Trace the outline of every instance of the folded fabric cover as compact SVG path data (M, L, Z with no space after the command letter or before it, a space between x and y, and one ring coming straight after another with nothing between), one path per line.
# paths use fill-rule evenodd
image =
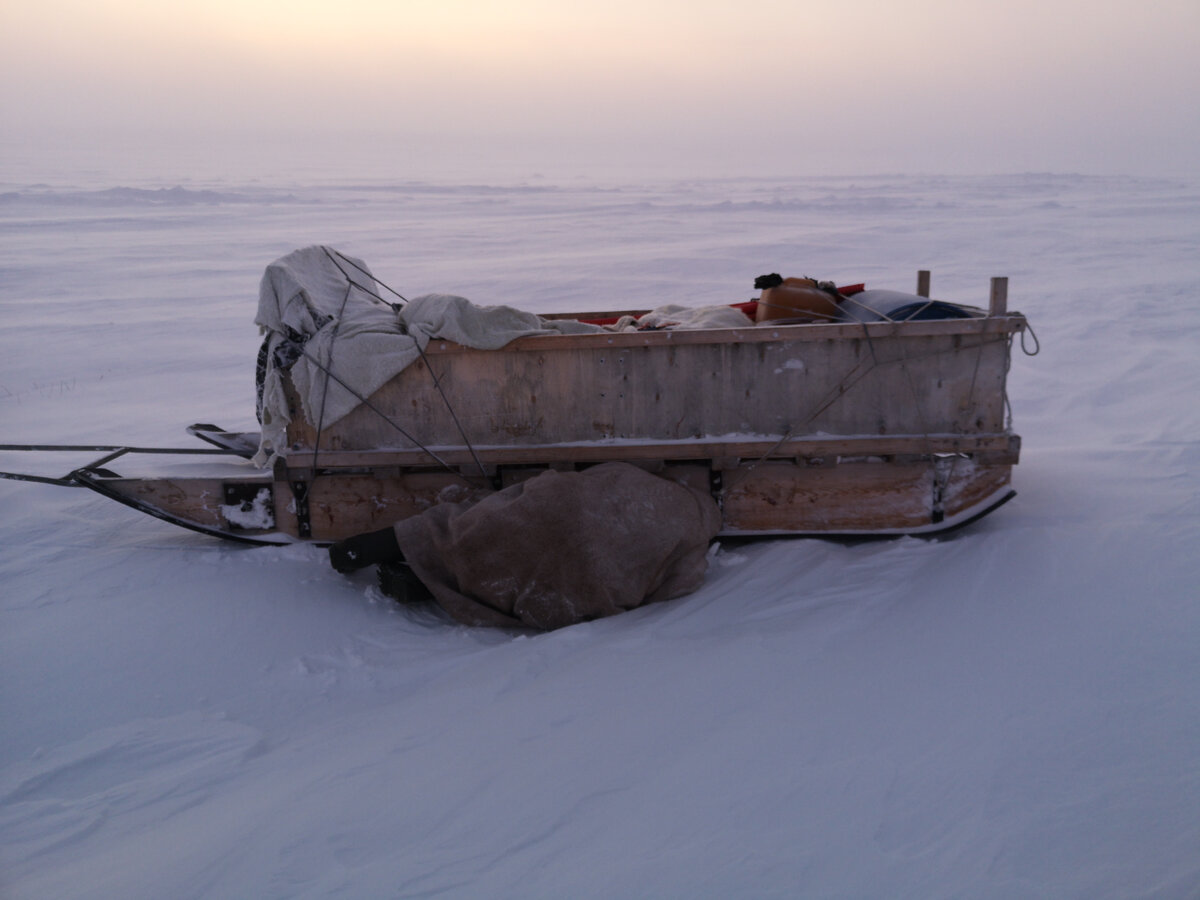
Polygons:
M578 472L547 471L473 503L441 504L395 525L396 539L407 561L441 606L462 624L551 629L624 611L643 604L677 597L697 589L704 579L707 549L720 527L720 511L708 495L624 463L608 463Z
M639 316L627 315L618 318L608 328L613 331L624 332L652 329L676 328L683 330L699 330L725 328L745 328L754 326L754 321L736 306L719 305L691 308L667 303Z
M280 342L289 341L302 355L291 365L291 377L309 423L331 425L418 358L430 339L445 339L478 349L496 349L526 335L599 332L604 329L572 320L549 320L506 306L480 307L458 296L433 294L416 297L398 309L380 299L380 290L365 263L319 245L293 251L267 267L262 279L256 324L273 335L269 349L273 355ZM268 466L286 444L287 404L278 367L269 366L264 377L262 405L262 436L256 464ZM325 370L337 377L327 379Z

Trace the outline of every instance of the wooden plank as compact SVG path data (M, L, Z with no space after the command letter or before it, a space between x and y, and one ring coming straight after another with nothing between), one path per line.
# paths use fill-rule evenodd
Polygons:
M627 315L638 319L652 310L645 309L623 309L621 310L608 310L560 313L539 313L540 318L551 320L566 320L587 321L620 318Z
M694 344L771 342L783 339L794 341L822 341L867 338L875 340L898 336L1007 334L1022 331L1026 326L1025 318L1017 312L998 317L891 322L815 323L780 325L769 323L747 328L732 328L705 330L674 330L529 336L516 339L501 349L484 352L496 353L585 348L661 347ZM450 341L433 340L426 346L426 353L432 355L482 352Z
M475 351L427 356L443 390L438 391L425 364L410 366L372 396L373 409L363 405L321 431L321 451L433 447L466 444L520 446L620 440L677 441L731 434L849 435L1000 432L1004 427L1003 397L1009 350L1007 334L910 333L868 341L861 334L846 340L682 343L674 345L611 347L593 342L588 350L569 343L545 343L538 352ZM287 431L294 453L313 446L316 430L297 415ZM883 323L888 330L911 323Z
M943 506L947 517L960 515L1011 484L1011 464L981 464L976 461L968 461L964 464L955 466L950 469L948 480L943 489Z
M1001 433L973 435L913 435L810 438L787 440L752 440L610 443L514 446L475 446L474 451L485 465L551 465L559 463L591 463L607 461L748 459L769 458L822 458L911 455L938 453L990 453L993 461L1015 463L1020 441L1014 435ZM432 455L419 449L382 450L323 450L317 456L318 468L432 467L440 465ZM474 461L465 445L431 447L439 458L454 466L468 466ZM311 450L295 454L294 460L303 469L312 463Z
M928 270L919 270L917 274L917 283L916 294L921 297L930 298L931 278L931 272Z
M353 535L380 529L428 509L437 503L456 502L479 497L487 493L457 474L443 472L411 474L388 478L378 478L368 475L341 475L334 477L319 477L312 482L308 497L308 506L313 540L322 541L340 540Z
M877 533L925 529L938 523L934 513L935 466L902 466L866 462L829 469L801 467L777 461L726 475L722 506L724 519L723 535L741 532L798 533ZM950 477L942 492L941 509L945 519L960 515L1009 484L1010 467L964 467Z
M935 484L944 483L939 504L948 520L985 503L1009 482L1011 466L981 466L966 458L906 465L877 461L852 462L829 468L778 461L729 463L722 479L723 535L765 532L808 534L883 533L934 528ZM448 471L377 477L367 474L322 475L308 483L305 504L309 511L310 539L325 543L385 527L440 503L479 499L490 491ZM299 537L292 483L274 482L275 522L274 529L239 529L225 519L221 511L224 480L209 478L115 478L101 478L104 491L179 524L235 538L282 534ZM707 492L710 485L710 468L705 464L671 463L656 468L655 474ZM506 485L538 475L541 468L518 468L504 473ZM272 483L263 476L262 487Z
M989 304L989 317L1001 317L1007 315L1007 301L1008 281L1007 277L993 277L991 281Z
M783 462L770 462L726 476L722 507L725 532L769 532L834 533L923 526L929 522L932 491L931 469L927 467L874 465L865 463L828 469L811 469Z
M227 520L221 511L225 503L223 488L229 482L266 488L272 484L267 476L255 478L226 479L201 477L160 478L96 478L108 493L116 494L132 505L141 505L161 512L168 516L207 529L230 532L236 534L252 535L265 533L275 529L242 529Z

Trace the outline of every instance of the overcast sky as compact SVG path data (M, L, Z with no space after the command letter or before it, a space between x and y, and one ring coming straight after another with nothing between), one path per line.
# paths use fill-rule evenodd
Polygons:
M1200 0L632 0L395 0L37 0L0 0L0 128L9 158L136 147L161 163L184 146L208 159L259 160L288 145L292 161L383 158L415 175L450 158L464 167L502 159L532 171L565 172L608 166L696 174L982 173L1024 171L1193 175L1200 165Z

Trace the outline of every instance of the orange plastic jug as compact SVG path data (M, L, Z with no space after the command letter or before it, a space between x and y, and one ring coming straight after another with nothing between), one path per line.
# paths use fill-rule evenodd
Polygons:
M835 321L840 313L837 301L834 296L818 287L813 279L788 277L769 287L763 287L756 312L756 321L760 322L781 319L805 319L811 321ZM765 275L760 282L771 277Z

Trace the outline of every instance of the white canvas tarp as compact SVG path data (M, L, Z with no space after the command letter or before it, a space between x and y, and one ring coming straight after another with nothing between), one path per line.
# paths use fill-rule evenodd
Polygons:
M597 332L602 328L572 320L549 320L506 306L480 307L459 296L436 294L421 295L396 308L386 301L365 263L321 245L294 251L268 266L262 279L256 323L269 334L271 355L285 343L299 356L289 369L308 422L330 426L417 359L430 339L446 339L477 349L499 349L518 337L539 334ZM255 463L268 466L286 445L285 431L289 418L280 369L268 364L262 390L262 437Z

